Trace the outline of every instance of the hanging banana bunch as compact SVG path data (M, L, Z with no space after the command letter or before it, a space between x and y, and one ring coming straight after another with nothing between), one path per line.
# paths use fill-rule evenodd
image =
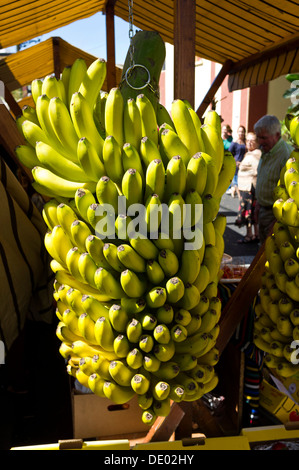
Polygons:
M222 142L217 123L220 117L213 111L205 125L205 136L193 109L182 100L175 100L169 113L158 101L155 106L144 92L129 96L119 86L103 93L102 87L106 73L106 62L100 59L88 66L79 58L58 79L44 80L40 88L34 87L35 113L24 109L19 127L27 142L16 149L17 158L32 171L34 189L50 199L44 205L43 216L48 228L45 245L52 259L51 266L56 275L52 293L57 304L57 335L61 342L60 352L67 362L67 372L98 396L107 398L116 403L125 403L137 394L143 421L151 425L158 416L167 416L171 402L194 401L216 387L219 379L215 367L220 359L216 343L220 329L221 303L217 296L217 286L224 247L223 236L226 224L218 216L220 200L235 174L235 162L231 155L220 150ZM218 149L212 156L209 149Z

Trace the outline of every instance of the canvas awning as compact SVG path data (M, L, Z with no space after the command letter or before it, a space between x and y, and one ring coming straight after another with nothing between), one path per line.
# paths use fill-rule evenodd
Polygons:
M299 71L298 47L299 43L299 2L295 0L274 0L270 2L262 0L196 0L196 11L195 52L197 56L222 64L231 60L232 65L229 71L229 86L232 90L262 83L290 72ZM33 0L29 2L24 0L5 0L0 7L0 48L12 46L51 31L59 27L100 12L105 12L108 5L113 7L115 15L127 21L129 13L128 0L53 0L49 2L45 0ZM174 25L176 0L133 0L133 20L135 27L146 30L154 30L159 32L165 42L174 43Z

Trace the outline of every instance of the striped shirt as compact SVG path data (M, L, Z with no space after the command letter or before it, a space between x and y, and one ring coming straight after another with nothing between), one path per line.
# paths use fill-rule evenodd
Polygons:
M256 197L258 202L261 206L273 206L274 200L273 191L277 184L280 177L281 170L288 159L293 149L290 145L286 143L284 139L282 137L268 153L262 154L259 164L257 172Z

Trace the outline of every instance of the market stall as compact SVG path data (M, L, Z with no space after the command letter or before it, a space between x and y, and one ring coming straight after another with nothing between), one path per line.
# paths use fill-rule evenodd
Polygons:
M260 2L253 2L250 8L236 2L234 13L227 9L227 2L220 2L212 11L208 8L212 2L175 2L175 8L167 2L160 2L158 10L148 7L147 2L133 2L126 5L121 2L107 2L101 6L97 2L96 11L101 11L105 9L108 23L116 15L127 19L131 7L131 18L136 26L149 31L157 31L163 39L175 45L175 98L182 97L190 102L194 102L194 81L193 66L195 54L223 64L223 68L196 113L197 119L201 118L212 100L218 87L228 73L231 90L259 84L290 72L297 72L299 68L297 49L299 40L297 32L296 15L287 9L283 10ZM214 344L223 358L223 370L228 367L233 356L236 360L237 382L229 384L233 387L231 410L235 409L236 414L231 431L236 434L240 429L240 414L239 377L242 377L242 358L234 355L235 349L229 344L237 326L239 325L258 292L265 263L264 247L262 247L255 260L249 268L223 310ZM24 60L31 70L29 59L35 52L44 68L39 71L34 70L35 78L43 77L54 72L58 78L60 73L82 53L59 39L55 39L31 48L8 58L0 63L0 77L9 91L22 84L29 83L33 78L25 68L21 67L22 74L18 75L18 64L13 59ZM175 404L165 415L159 415L158 426L148 433L150 440L163 440L163 436L176 432L177 439L192 435L192 422L194 410L187 404L182 404L179 409ZM92 9L82 14L76 2L67 3L67 8L62 7L59 15L56 7L52 22L45 23L41 6L37 1L35 11L39 16L35 17L34 36L58 26L93 13ZM7 33L2 35L1 47L12 45L17 40L20 29L14 27L17 22L26 18L26 5L19 10L13 10L13 19L7 9L5 19L10 24ZM106 86L102 81L101 89L111 90L111 83L119 83L121 79L119 70L115 69L113 54L108 54ZM34 179L42 193L48 197L73 197L74 193L65 191L59 194L49 181L49 186L41 184L41 180ZM240 31L234 35L227 24L233 25L243 31L249 20L253 29L251 39L240 48ZM52 257L58 264L52 263L57 281L62 270L59 266L61 258L56 258L53 250ZM30 22L28 17L27 27L23 31L23 41L31 36ZM203 417L199 392L198 400L193 400L199 416ZM103 290L100 301L105 302L117 297L106 297ZM85 59L88 66L96 61L86 55ZM11 109L15 118L18 110L11 101ZM48 20L51 14L54 1L46 13ZM213 29L210 24L217 25L217 34L212 34ZM217 424L217 416L212 421L210 429ZM1 138L3 142L7 142L7 135L2 133ZM271 29L265 37L265 30L271 22ZM112 27L107 29L107 39L111 35ZM43 60L44 54L51 59L49 63ZM86 189L95 188L95 184L85 185ZM66 14L72 6L72 18ZM170 278L178 271L169 271ZM60 334L59 339L64 343L64 335ZM190 74L183 73L186 69L190 70ZM247 30L245 35L248 40L249 35ZM93 287L89 293L95 294ZM57 292L56 300L61 300ZM10 151L13 144L9 143Z

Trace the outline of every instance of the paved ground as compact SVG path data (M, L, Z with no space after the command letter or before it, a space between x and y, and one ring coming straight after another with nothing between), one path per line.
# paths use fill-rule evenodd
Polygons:
M259 247L258 243L239 244L238 241L244 237L246 233L246 228L244 227L240 228L234 225L238 210L239 204L239 200L236 196L234 199L231 195L224 194L221 201L220 208L220 213L226 216L227 220L226 229L224 234L225 248L225 253L226 253L233 257L234 262L240 261L246 264L250 264L258 251Z

